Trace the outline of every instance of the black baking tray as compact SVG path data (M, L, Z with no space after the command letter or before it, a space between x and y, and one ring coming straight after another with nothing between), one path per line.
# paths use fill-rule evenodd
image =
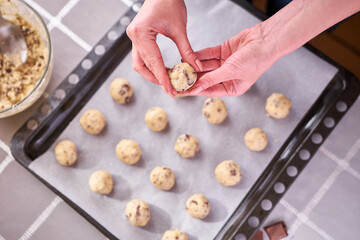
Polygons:
M305 45L312 52L338 68L337 73L297 126L235 210L214 239L219 240L235 239L237 235L241 234L249 240L258 229L318 149L355 101L360 93L360 85L356 78L351 73L310 46ZM53 191L110 239L118 239L77 205L39 176L28 167L31 162L49 149L52 144L127 54L131 49L131 42L125 34L126 24L133 19L142 1L138 1L121 17L100 41L96 44L94 48L83 60L90 60L93 66L88 70L82 68L81 63L73 70L26 123L19 129L12 139L11 144L11 150L16 160ZM265 15L244 0L234 0L234 2L261 19L266 19ZM271 201L272 208L266 211L260 206L264 199ZM276 192L274 186L281 183L285 189L280 193ZM290 172L289 167L297 170L295 175ZM68 81L75 76L78 81ZM98 45L106 51L99 51Z

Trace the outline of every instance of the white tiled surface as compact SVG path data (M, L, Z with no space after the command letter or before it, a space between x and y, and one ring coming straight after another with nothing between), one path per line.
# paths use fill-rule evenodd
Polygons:
M358 101L344 118L321 148L267 220L266 225L283 219L289 227L290 239L360 239L360 230L357 219L360 214L360 129L358 125L360 118L360 101ZM105 237L80 216L8 155L11 137L39 105L39 103L23 113L16 116L0 120L0 239L105 239ZM51 92L56 86L77 64L119 16L125 12L132 0L107 0L103 1L87 0L58 0L54 1L36 0L26 0L29 4L35 7L49 23L54 46L54 69L51 82L46 92ZM95 21L92 28L86 28L87 22Z

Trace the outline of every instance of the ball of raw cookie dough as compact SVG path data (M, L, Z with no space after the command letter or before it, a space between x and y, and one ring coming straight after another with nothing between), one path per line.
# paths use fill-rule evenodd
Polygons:
M79 121L81 126L84 130L90 134L94 134L94 135L98 134L102 131L106 124L106 119L104 115L99 111L95 109L90 109L92 110L87 110L81 117Z
M90 189L94 192L102 194L108 194L112 191L113 187L113 179L110 173L104 170L100 170L91 174L90 178L89 179L89 183Z
M190 158L194 156L200 149L200 145L198 139L193 136L189 134L182 134L177 138L174 149L181 157L186 158Z
M130 83L126 80L122 78L115 78L111 84L109 90L112 97L117 103L122 104L129 102L133 94L133 89Z
M244 137L245 143L248 148L253 151L262 151L267 146L268 140L267 135L264 131L259 128L253 128L249 130L248 130L245 135Z
M161 240L188 240L188 236L183 232L177 229L171 229L173 230L169 230L165 232Z
M175 90L182 92L186 91L188 89L193 85L194 85L197 80L197 74L193 67L188 64L188 63L184 62L176 65L171 69L168 72L169 77L171 82L171 84Z
M186 205L186 209L187 211L192 217L197 218L203 219L204 218L210 213L210 204L206 197L204 195L200 194L194 194L187 200Z
M169 190L174 186L175 182L175 176L172 170L169 168L162 166L160 166L153 169L150 175L150 180L153 185L157 188L161 190Z
M128 219L132 225L137 226L145 226L148 222L150 219L150 209L148 205L145 201L137 199L130 201L127 205L125 210L125 214Z
M269 115L274 118L280 119L284 118L289 114L291 107L291 100L282 94L278 93L274 93L268 97L266 102L266 106L265 109L268 114Z
M116 149L116 154L119 159L123 162L130 165L136 164L140 159L141 155L141 150L137 142L134 141L129 139L123 139L117 144Z
M207 119L209 123L215 124L219 124L224 121L227 116L227 109L225 104L220 98L214 97L210 97L212 98L207 98L204 103L202 110L203 116Z
M63 140L56 145L55 150L55 155L56 159L61 165L65 166L69 166L74 164L77 160L77 150L75 145L72 141L68 140Z
M145 121L147 125L151 130L156 131L162 131L167 126L168 118L166 113L165 110L159 107L151 107L146 113L145 117Z
M216 178L219 182L225 186L233 186L240 182L241 178L241 170L239 165L233 161L231 160L225 160L218 165L215 170L215 174Z

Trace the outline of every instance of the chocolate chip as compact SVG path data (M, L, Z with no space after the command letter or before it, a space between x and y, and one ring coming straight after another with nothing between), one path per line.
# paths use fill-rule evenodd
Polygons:
M9 68L7 68L6 71L7 73L11 73L12 70Z
M231 171L230 169L230 173L232 176L236 176L236 171L237 170L233 169Z
M125 85L122 85L121 89L123 89L125 91L129 91L130 90L130 86L127 84L123 84Z
M140 216L140 205L138 205L136 209L136 215L137 217Z
M129 102L130 98L131 97L126 97L125 100L125 102Z
M17 94L21 93L21 89L17 87L15 88L14 89L15 93Z
M191 203L193 203L197 205L198 205L197 201L193 200L191 200Z
M119 92L120 95L124 95L126 93L122 88Z
M210 100L210 102L215 102L215 98L211 97Z
M222 111L220 107L219 109L218 107L217 112L221 112Z
M210 114L207 112L205 112L203 113L206 118L210 118Z
M190 139L190 135L188 134L186 134L185 137L188 141Z

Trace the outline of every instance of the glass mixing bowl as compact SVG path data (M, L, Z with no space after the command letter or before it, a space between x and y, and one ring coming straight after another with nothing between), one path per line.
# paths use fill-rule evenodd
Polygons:
M27 4L21 0L13 0L9 1L5 0L0 0L0 7L4 18L11 20L16 13L23 17L26 20L34 27L38 30L41 40L45 50L43 56L47 58L46 65L44 71L41 76L38 80L33 90L32 90L22 99L18 102L12 105L12 106L0 111L0 118L7 117L19 113L23 111L32 105L35 101L39 99L45 90L50 80L51 75L53 66L53 62L52 58L53 56L53 52L50 35L45 23L37 12L31 7Z

